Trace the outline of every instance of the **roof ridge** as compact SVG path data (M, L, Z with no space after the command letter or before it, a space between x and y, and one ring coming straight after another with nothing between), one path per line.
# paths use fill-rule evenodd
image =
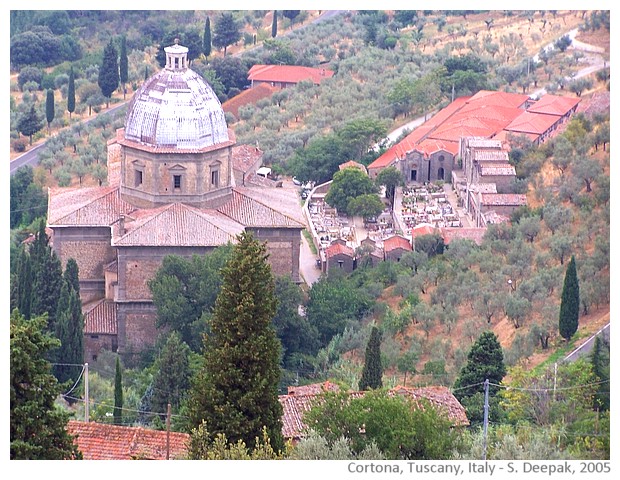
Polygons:
M244 187L234 187L233 190L234 192L247 198L254 202L258 203L264 207L269 209L271 211L281 215L285 217L289 220L300 225L300 226L305 227L301 222L290 215L274 208L268 205L261 200L253 197L252 195L249 195L238 189ZM222 212L219 212L225 215L228 216Z

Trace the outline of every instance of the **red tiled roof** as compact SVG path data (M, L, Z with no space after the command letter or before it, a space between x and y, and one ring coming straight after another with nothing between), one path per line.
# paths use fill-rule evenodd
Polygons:
M481 245L484 235L487 230L486 228L477 228L457 227L453 228L449 227L442 227L441 230L442 237L445 245L449 245L452 240L459 239L468 239L474 241L477 245Z
M438 233L438 229L432 225L428 223L421 223L421 224L414 226L411 231L413 238L423 235L430 235Z
M284 189L250 188L237 187L233 190L232 199L220 207L218 211L247 227L256 228L303 228L305 224L299 215L298 200L294 200Z
M570 112L580 101L580 98L546 94L526 110L533 113L563 116Z
M263 151L256 147L244 144L242 145L238 145L232 148L232 161L234 169L245 173L260 161L263 155Z
M57 226L108 226L118 219L120 213L129 213L136 209L132 205L122 200L118 186L110 186L106 187L64 188L49 188L48 225L52 227Z
M328 381L324 381L326 382L299 386L289 386L287 389L288 395L296 395L319 394L328 391L339 391L338 385Z
M503 129L509 132L519 134L521 133L541 135L551 128L554 124L560 120L560 116L550 115L546 115L534 113L528 111L524 111L508 125Z
M340 243L333 243L325 249L325 253L328 259L340 254L345 255L350 257L354 257L355 251L350 247L344 244Z
M97 334L116 335L118 332L117 317L116 312L117 304L112 301L100 300L94 304L85 308L84 319L85 325L83 334Z
M297 83L304 80L311 80L316 84L320 84L323 79L332 77L335 73L330 70L322 68L321 69L301 66L279 65L253 65L248 72L248 80L253 81L291 83Z
M398 386L389 391L389 395L402 395L412 399L414 407L419 407L421 399L426 399L436 408L444 411L455 426L464 426L470 424L464 409L447 387L438 386L413 388ZM282 432L285 439L299 439L303 437L306 426L303 420L304 414L310 410L316 403L321 401L321 395L317 393L303 394L280 395L279 400L283 408L282 420L283 424ZM367 392L349 392L350 398L360 398Z
M236 236L244 231L244 226L214 210L203 210L187 205L179 203L175 203L152 209L137 210L125 220L125 232L121 234L118 225L115 225L112 246L219 246L234 241Z
M406 238L402 236L398 235L393 236L388 238L383 241L384 247L384 252L389 252L399 248L406 250L413 250L410 241Z
M367 171L366 166L358 162L356 162L352 160L351 160L339 165L339 170L343 170L347 168L356 168L361 170L365 173L367 173Z
M247 89L230 99L224 102L222 105L224 112L231 112L238 120L239 116L239 108L243 106L256 104L260 100L264 98L268 98L272 96L274 92L280 90L266 83L262 83L252 88Z
M67 426L68 433L73 436L77 436L75 442L78 448L82 452L84 460L130 460L134 459L157 460L165 460L167 448L167 432L137 427L129 427L103 424L99 423L70 420ZM169 459L187 459L189 435L184 433L170 432L170 442Z

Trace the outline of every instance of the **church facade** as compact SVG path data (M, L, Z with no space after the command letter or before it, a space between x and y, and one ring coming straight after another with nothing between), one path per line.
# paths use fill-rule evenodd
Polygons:
M94 363L100 350L107 349L129 356L152 346L157 337L156 312L148 285L166 255L201 255L229 242L235 242L238 234L249 230L266 245L274 275L286 275L299 282L300 231L306 226L295 191L266 186L262 181L251 182L253 172L243 171L244 185L237 185L235 168L254 147L236 146L234 132L227 126L220 103L210 86L188 66L186 46L174 45L166 48L166 66L146 81L130 102L124 126L108 144L108 185L100 187L49 189L48 224L53 233L53 247L64 265L69 258L74 258L79 266L81 295L85 316L85 360ZM245 155L241 161L236 155Z

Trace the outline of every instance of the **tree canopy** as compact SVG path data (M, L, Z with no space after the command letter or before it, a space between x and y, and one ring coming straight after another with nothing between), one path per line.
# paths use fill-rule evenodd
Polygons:
M377 192L377 188L365 172L355 167L349 167L335 173L333 177L333 181L325 198L326 202L335 208L341 213L348 214L349 201L361 195L375 193Z

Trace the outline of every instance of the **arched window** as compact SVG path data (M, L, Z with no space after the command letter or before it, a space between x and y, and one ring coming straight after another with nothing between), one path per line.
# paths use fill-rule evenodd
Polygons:
M444 180L444 176L445 174L443 166L438 169L438 173L437 176L438 180Z

